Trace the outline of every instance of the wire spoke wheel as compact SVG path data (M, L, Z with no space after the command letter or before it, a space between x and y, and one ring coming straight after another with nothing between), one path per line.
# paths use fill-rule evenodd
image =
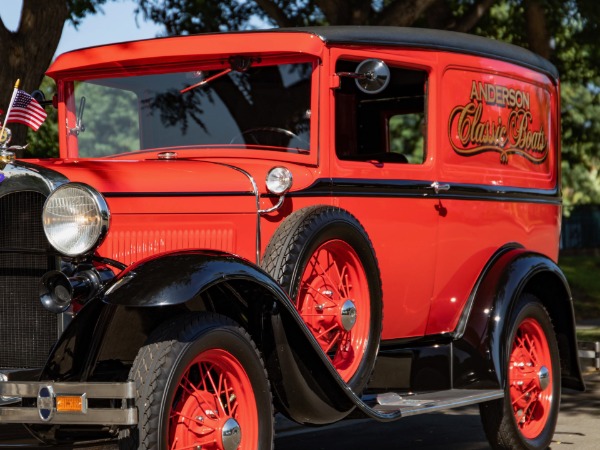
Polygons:
M539 450L548 448L552 440L557 420L560 403L560 373L558 348L553 326L547 311L539 299L530 294L523 294L516 305L507 326L504 368L506 376L505 381L505 395L503 399L480 404L480 410L483 426L491 446L495 449Z
M252 449L251 443L256 442L257 438L255 435L258 428L258 414L251 382L241 364L233 355L221 349L210 349L197 356L185 371L179 382L169 416L169 450L194 449L219 450Z
M348 212L339 208L325 205L317 205L294 211L278 227L267 246L261 265L288 293L306 326L341 377L355 392L360 393L368 383L373 369L381 337L382 323L382 295L380 273L373 246L365 230L355 217Z
M204 450L272 450L274 433L273 408L269 381L259 352L247 331L231 319L215 313L200 313L167 320L152 333L136 357L130 375L136 386L136 404L138 408L138 423L136 427L121 430L119 437L119 449Z
M540 324L532 318L528 318L521 323L517 331L510 356L508 378L512 408L517 426L525 438L532 439L538 436L546 424L550 412L552 401L552 385L554 381L548 368L552 365L549 346Z
M370 303L367 278L363 267L357 254L346 242L339 240L330 240L319 246L309 259L301 279L296 304L298 310L322 348L328 355L344 380L348 381L357 370L366 350L370 320Z

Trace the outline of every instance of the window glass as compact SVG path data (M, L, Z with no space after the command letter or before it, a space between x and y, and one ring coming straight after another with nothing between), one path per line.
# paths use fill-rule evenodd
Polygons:
M85 128L79 130L78 139L79 155L86 157L104 156L139 150L172 147L180 148L206 146L221 146L245 148L256 148L305 154L309 152L310 130L310 81L313 67L312 62L252 67L243 71L216 70L183 72L81 81L75 83L75 101L77 112ZM82 115L80 106L82 97L86 99Z
M382 92L375 94L366 93L359 90L353 78L342 76L340 88L335 92L336 110L336 153L341 160L388 162L406 164L421 164L425 161L426 149L426 94L427 72L396 67L390 66L390 83ZM360 61L339 60L336 66L336 72L354 72Z

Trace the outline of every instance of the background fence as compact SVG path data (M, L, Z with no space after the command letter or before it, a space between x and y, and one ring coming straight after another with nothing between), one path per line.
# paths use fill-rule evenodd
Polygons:
M581 205L575 207L572 211L569 217L563 217L561 240L561 249L587 249L600 248L600 205Z

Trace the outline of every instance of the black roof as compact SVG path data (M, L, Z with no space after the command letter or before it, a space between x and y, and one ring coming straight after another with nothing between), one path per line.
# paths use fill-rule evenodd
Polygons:
M331 26L329 27L306 27L277 29L281 31L311 33L321 38L324 42L333 44L376 45L392 46L410 48L423 48L469 54L497 59L516 64L542 72L557 81L559 75L556 67L547 60L536 54L521 47L499 41L468 34L441 30L402 27L362 26Z

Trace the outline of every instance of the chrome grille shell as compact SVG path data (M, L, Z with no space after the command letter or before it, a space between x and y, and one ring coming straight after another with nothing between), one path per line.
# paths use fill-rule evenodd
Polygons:
M0 369L34 368L43 366L49 352L59 335L62 321L60 317L44 309L39 300L38 284L41 277L46 271L56 269L58 262L43 232L41 213L46 198L54 188L68 180L55 172L25 163L15 162L0 167L4 178L0 184Z

